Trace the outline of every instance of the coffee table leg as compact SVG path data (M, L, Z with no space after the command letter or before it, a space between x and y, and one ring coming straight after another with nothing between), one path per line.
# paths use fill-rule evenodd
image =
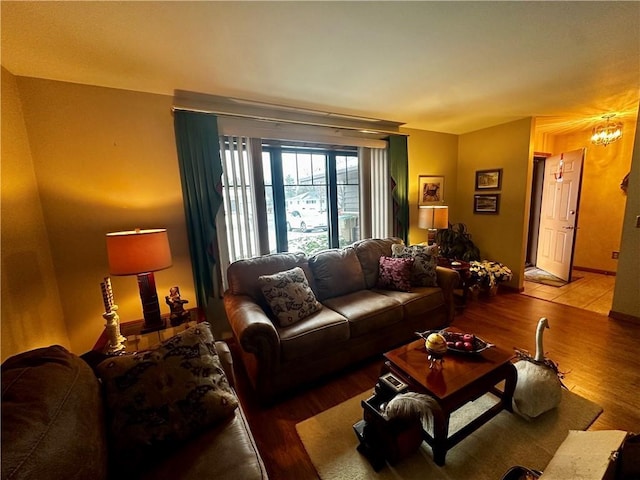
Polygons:
M502 398L503 408L509 412L513 412L513 405L512 401L515 388L517 380L517 372L515 366L509 361L505 366L505 383L504 392Z
M447 451L448 428L449 424L449 415L445 413L439 405L435 405L432 407L433 421L433 443L432 448L434 461L437 465L442 466L445 464L445 459Z

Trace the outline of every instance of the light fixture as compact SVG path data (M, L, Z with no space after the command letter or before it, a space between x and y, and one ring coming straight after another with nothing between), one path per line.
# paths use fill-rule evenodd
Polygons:
M622 122L611 122L611 118L613 118L616 114L609 114L602 117L606 122L593 127L593 133L591 138L591 142L596 145L602 145L606 146L622 137Z
M143 309L144 321L143 332L147 332L161 329L165 326L161 316L155 283L154 272L171 267L172 261L169 243L166 229L157 229L143 230L137 229L133 231L123 231L106 234L106 241L110 273L117 276L137 275L138 283Z
M435 243L435 237L438 229L444 229L448 228L448 206L437 205L435 206L421 206L419 210L418 227L421 229L428 229L428 244L431 245Z

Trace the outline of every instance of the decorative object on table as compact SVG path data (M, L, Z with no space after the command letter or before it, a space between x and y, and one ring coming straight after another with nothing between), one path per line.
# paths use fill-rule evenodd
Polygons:
M118 306L114 302L114 298L110 278L106 276L101 284L101 289L105 311L102 316L106 321L105 327L107 334L108 342L107 353L113 355L124 354L126 338L121 335L119 317L117 314Z
M165 296L165 300L171 311L170 316L170 322L172 326L177 326L190 319L190 312L185 310L184 305L190 301L181 299L180 291L178 286L170 287L169 295Z
M447 343L445 337L439 333L430 333L425 340L425 346L428 354L429 368L442 368L443 358L447 351Z
M418 206L435 205L442 204L444 201L444 176L419 176L419 185L418 189L419 193Z
M446 329L439 332L445 339L448 351L465 354L477 354L496 346L493 344L489 343L472 333L450 331Z
M432 245L437 244L436 239L437 230L448 228L448 206L440 205L433 205L431 206L423 206L419 207L418 228L427 230L428 232L427 237L428 245Z
M441 256L453 260L462 260L468 262L472 260L480 260L480 250L474 243L470 234L467 229L467 226L463 223L450 224L448 228L436 231L436 241Z
M475 194L474 199L473 212L476 214L498 214L499 212L500 194Z
M168 268L172 266L172 258L166 229L154 229L146 230L136 229L132 231L123 231L106 234L106 243L109 262L110 273L117 276L137 275L139 290L143 308L144 322L143 333L161 329L165 327L160 311L155 282L154 272Z
M533 358L525 351L515 349L517 356L521 359L515 365L517 372L517 381L513 397L515 409L525 418L532 419L558 406L562 397L562 384L561 379L564 375L559 371L556 363L544 357L543 340L543 333L549 326L547 318L543 317L538 322L536 333L536 354Z
M502 171L501 167L496 169L486 170L482 170L476 171L475 176L475 190L501 190L502 175Z

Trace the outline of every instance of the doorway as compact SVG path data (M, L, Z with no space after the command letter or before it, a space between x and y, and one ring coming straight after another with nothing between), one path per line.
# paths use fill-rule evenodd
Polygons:
M526 262L525 279L557 287L568 283L571 279L571 275L577 226L578 210L584 155L585 149L579 149L553 156L547 155L535 155L532 179L532 190Z

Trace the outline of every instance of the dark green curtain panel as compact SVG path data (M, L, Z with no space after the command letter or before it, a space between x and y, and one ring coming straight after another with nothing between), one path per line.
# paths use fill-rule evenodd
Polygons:
M222 193L222 166L220 158L217 119L216 115L182 111L174 111L174 125L185 210L192 265L198 305L205 308L214 291L214 280L213 271L217 262L216 256L218 251L215 218L218 211L223 202Z
M389 157L392 192L393 224L393 235L403 239L406 245L408 241L409 217L408 186L408 156L407 139L405 136L395 135L389 138Z

